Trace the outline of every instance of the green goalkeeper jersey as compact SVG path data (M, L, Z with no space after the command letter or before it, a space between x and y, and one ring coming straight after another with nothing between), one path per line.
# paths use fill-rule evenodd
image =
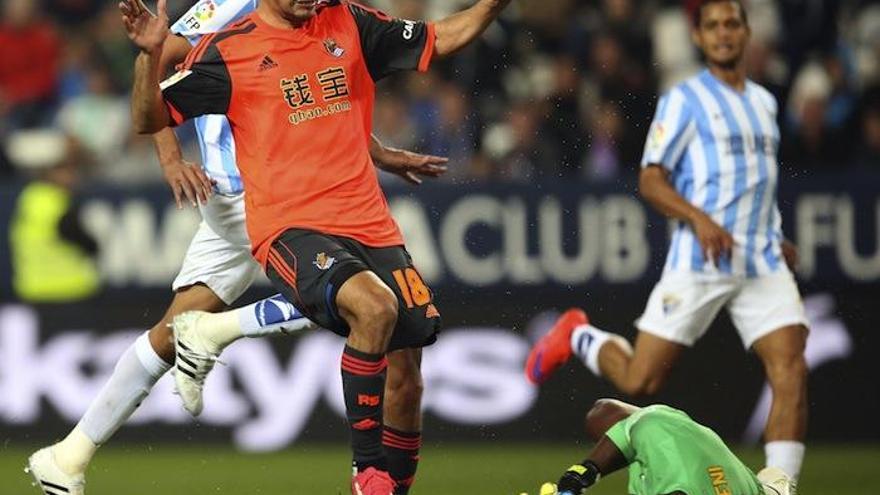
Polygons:
M683 412L661 404L644 408L614 425L606 434L630 463L629 472L629 493L635 495L663 495L680 492L690 495L763 495L764 491L754 474L731 452L716 433L694 421Z

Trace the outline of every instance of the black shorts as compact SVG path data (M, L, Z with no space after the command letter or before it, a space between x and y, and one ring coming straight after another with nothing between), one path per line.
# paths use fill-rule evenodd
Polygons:
M423 347L434 343L441 324L440 315L433 303L433 294L414 267L410 255L403 246L372 248L351 239L303 229L290 229L281 234L272 244L266 267L267 275L277 289L313 322L344 337L351 333L348 325L339 315L335 300L339 289L354 274L369 270L376 274L397 296L399 308L397 322L388 350Z

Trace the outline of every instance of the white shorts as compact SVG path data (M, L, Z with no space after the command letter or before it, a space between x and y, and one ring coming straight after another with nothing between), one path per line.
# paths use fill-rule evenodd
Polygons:
M777 272L753 278L730 276L721 278L688 272L666 272L651 293L644 313L636 322L637 329L676 343L691 346L704 334L722 308L726 307L746 349L750 348L760 338L782 327L793 325L808 325L802 301L793 274L786 268Z
M203 219L187 250L180 272L173 282L172 287L174 291L199 283L205 284L222 300L227 304L231 304L245 292L261 272L261 267L251 254L251 246L246 232L245 221L244 195L224 196L215 193L201 209Z

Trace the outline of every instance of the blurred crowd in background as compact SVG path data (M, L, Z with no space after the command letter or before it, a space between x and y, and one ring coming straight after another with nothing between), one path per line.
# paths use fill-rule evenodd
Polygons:
M451 157L450 174L442 180L457 182L521 182L559 178L586 181L611 181L635 177L645 136L659 93L700 69L700 59L690 40L691 15L698 0L515 0L503 17L478 43L454 58L436 63L428 74L408 74L390 78L379 86L373 131L388 145ZM33 157L33 146L16 145L23 129L56 129L66 138L55 159L77 164L91 180L130 185L160 182L162 177L149 138L132 134L128 101L135 51L123 29L114 0L2 0L0 29L0 183L25 175L29 164L54 157ZM780 104L783 167L799 172L864 167L880 171L880 0L747 0L753 34L748 56L750 77L774 92ZM473 0L376 0L365 2L402 18L437 19L470 4ZM179 132L189 159L199 160L191 129L184 127ZM193 0L168 0L172 22L192 5Z

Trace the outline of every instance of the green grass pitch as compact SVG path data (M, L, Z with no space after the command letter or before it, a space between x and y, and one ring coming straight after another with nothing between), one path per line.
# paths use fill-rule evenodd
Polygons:
M238 452L227 446L179 446L113 445L99 450L88 474L87 495L166 495L189 494L255 495L348 494L347 448L339 445L302 444L283 452L270 454L250 454ZM412 490L412 495L518 495L524 492L535 495L541 482L554 479L569 465L583 457L584 450L575 446L546 444L450 444L429 444L423 450L417 485ZM880 446L810 446L800 486L800 495L870 495L880 493ZM38 490L30 486L30 477L21 471L30 449L0 446L0 495L39 494ZM598 495L625 495L626 473L617 473L600 482L591 493ZM758 467L763 458L759 450L739 451L749 466Z

